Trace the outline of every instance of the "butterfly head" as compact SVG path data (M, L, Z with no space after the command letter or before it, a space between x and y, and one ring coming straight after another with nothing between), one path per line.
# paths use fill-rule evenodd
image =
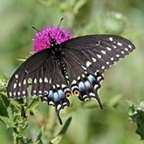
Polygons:
M53 46L57 45L57 42L53 37L50 41L50 46L53 47Z
M67 40L72 38L72 36L70 32L63 29L59 27L52 26L48 26L46 27L45 27L41 30L36 32L33 39L33 52L35 53L47 48L49 48L53 45L55 44L59 44Z

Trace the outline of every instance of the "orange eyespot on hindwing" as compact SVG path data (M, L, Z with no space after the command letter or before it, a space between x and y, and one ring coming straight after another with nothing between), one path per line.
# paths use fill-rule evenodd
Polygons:
M74 92L73 90L74 95L79 96L80 92L78 89L74 89Z
M71 90L67 87L66 87L62 90L64 91L64 95L66 98L71 96Z
M74 95L79 96L80 94L79 88L78 87L76 83L74 84L72 84L71 87L71 91L72 91Z
M71 92L69 91L68 90L65 94L65 97L70 97L71 96Z

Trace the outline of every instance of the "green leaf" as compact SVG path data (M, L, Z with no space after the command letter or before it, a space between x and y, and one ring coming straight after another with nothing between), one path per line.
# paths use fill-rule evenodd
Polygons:
M7 90L5 89L6 87L7 79L5 75L0 75L0 91Z
M69 126L71 122L72 118L73 117L69 117L66 121L63 127L57 136L48 143L51 144L59 144L61 141Z
M80 1L76 1L76 3L73 9L74 13L74 14L78 14L78 13L82 7L86 4L87 0L78 0Z
M34 144L43 144L42 139L41 141L42 133L41 131L39 134L40 135L38 135L36 140Z
M135 122L137 124L137 128L136 133L140 135L141 139L144 140L144 102L142 102L137 106L136 107L133 103L130 107L130 110L129 115L133 122Z
M39 98L37 97L32 97L32 100L28 106L27 110L28 109L31 110L29 109L34 109L38 106Z
M1 116L0 114L0 120L4 122L5 123L7 127L14 127L14 124L12 120L10 119L8 118L10 117Z
M72 118L73 117L69 117L66 121L62 129L61 130L58 135L64 135L66 132L71 122Z
M4 94L2 93L0 93L0 98L3 103L4 106L7 107L9 106L10 102L9 98Z
M125 30L126 25L126 21L124 16L120 13L114 12L109 12L111 13L107 13L106 18L105 16L104 23L103 22L104 26L103 26L105 30L107 33L120 34Z

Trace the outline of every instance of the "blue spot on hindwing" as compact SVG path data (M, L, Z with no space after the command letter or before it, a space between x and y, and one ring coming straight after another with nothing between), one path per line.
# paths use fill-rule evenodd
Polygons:
M75 89L78 89L79 90L78 86L75 84L74 83L71 87L71 91L74 92Z
M94 86L95 82L96 84L97 82L94 76L90 74L90 75L87 76L88 81Z
M52 99L54 98L53 93L53 91L51 89L48 94L48 97Z
M79 80L78 83L78 88L80 92L79 97L80 100L84 101L84 97L87 97L87 92L86 87L83 81L81 80Z
M78 84L79 90L80 92L85 91L85 85L81 80Z
M58 97L60 98L64 98L64 91L62 89L58 89Z
M70 88L66 87L63 89L65 95L66 92L70 92Z
M54 100L55 102L59 100L59 96L57 91L56 90L53 94Z
M89 81L85 81L84 83L86 88L87 89L91 88L91 83Z

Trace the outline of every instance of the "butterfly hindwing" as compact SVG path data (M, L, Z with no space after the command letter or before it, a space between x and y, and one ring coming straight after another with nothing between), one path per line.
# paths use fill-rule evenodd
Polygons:
M103 74L103 72L111 66L115 62L124 57L134 50L134 45L128 40L122 37L113 35L86 35L88 36L84 36L71 39L61 44L64 50L65 54L65 62L67 66L68 72L70 76L70 81L76 80L77 81L77 85L80 92L78 96L81 101L86 100L90 98L96 98L99 104L101 108L103 106L102 105L99 99L98 94L98 90L101 86L100 84L103 79L104 79ZM92 84L94 81L95 85Z

